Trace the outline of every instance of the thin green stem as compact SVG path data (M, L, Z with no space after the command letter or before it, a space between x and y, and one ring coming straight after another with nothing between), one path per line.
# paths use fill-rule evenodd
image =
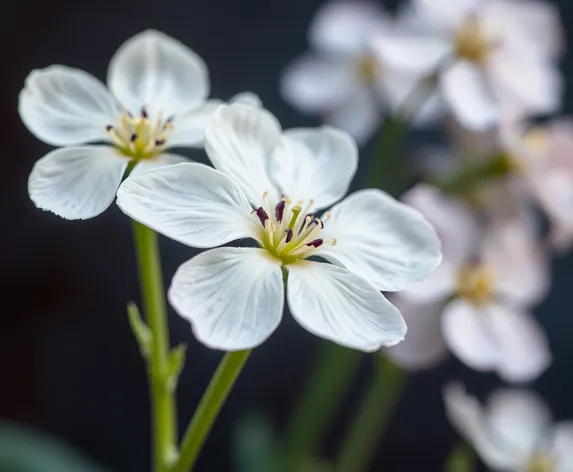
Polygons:
M310 382L301 398L301 402L293 414L287 433L287 450L294 466L310 457L315 453L320 441L332 418L333 413L340 405L352 377L362 357L360 352L344 348L328 342L325 350L320 356L316 365L312 370Z
M172 472L187 472L191 471L206 439L228 395L247 360L252 350L242 350L244 351L229 352L225 354L210 382L193 416L181 443L179 459L173 468Z
M404 385L405 377L403 371L385 357L380 356L376 359L377 363L375 375L360 404L356 415L351 425L337 459L335 472L361 472L367 469L376 451L376 447L384 433L392 416L394 408Z
M137 255L140 282L145 316L152 334L152 340L150 354L148 358L148 366L153 422L152 420L154 472L167 472L170 461L174 458L177 431L175 401L172 390L169 386L169 359L170 351L167 315L157 234L152 230L133 220L133 230Z
M444 472L474 472L476 468L476 457L474 452L468 444L461 442L451 451L444 466Z

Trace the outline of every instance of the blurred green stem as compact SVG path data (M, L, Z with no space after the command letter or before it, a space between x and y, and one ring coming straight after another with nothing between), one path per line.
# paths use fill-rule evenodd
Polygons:
M228 395L247 360L252 350L244 350L242 351L228 352L224 356L212 378L193 416L181 443L179 459L173 468L172 472L187 472L191 471L206 439Z
M379 355L376 361L376 371L371 384L365 393L361 401L356 415L351 425L337 459L335 472L361 472L367 470L375 454L377 446L386 429L405 382L406 377L402 370L385 356Z
M469 445L463 442L455 447L450 453L444 466L444 472L474 472L476 467L476 457L474 452Z
M147 360L150 388L152 414L153 450L154 472L166 472L176 453L175 449L177 430L175 401L172 389L169 384L169 361L170 351L167 315L157 234L152 230L133 220L133 228L138 264L140 284L145 316L151 332L151 348Z
M290 424L287 433L287 453L293 465L292 470L297 470L297 465L311 457L315 453L332 417L333 413L339 406L362 357L360 352L341 347L332 343L328 343L311 372L308 385L301 397L301 402L292 415Z

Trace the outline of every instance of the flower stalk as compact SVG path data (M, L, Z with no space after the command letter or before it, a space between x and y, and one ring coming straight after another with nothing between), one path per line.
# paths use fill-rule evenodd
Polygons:
M138 264L141 289L145 316L151 333L147 361L151 396L153 443L154 472L166 472L176 456L176 437L177 433L176 410L174 395L174 384L171 380L171 361L167 315L157 234L153 230L133 220L133 228Z
M244 366L252 350L243 350L241 351L229 352L225 354L210 382L194 414L181 443L179 459L171 470L175 472L188 472L192 470L203 445L225 401Z

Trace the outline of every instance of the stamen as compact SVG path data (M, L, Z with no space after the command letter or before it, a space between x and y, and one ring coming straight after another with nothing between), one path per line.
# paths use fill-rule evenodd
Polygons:
M109 132L112 130L113 130L113 126L111 125L106 125L106 131Z
M145 107L142 107L141 112L141 114L142 118L147 119L149 115L148 114L148 113Z
M323 243L324 242L323 239L316 239L306 244L306 246L317 248L321 246Z
M287 244L288 243L292 240L293 236L293 231L291 229L287 229L286 232L286 236L285 240Z
M139 136L135 133L134 133L130 136L130 140L132 143L136 141L138 137Z
M275 215L278 223L282 222L284 211L286 204L285 200L281 200L276 206L275 211Z
M302 207L298 204L292 208L292 216L288 228L292 230L294 227L298 218L298 217L302 211Z
M268 215L265 210L261 207L257 208L259 209L253 210L253 211L259 218L264 227L266 222L269 218Z

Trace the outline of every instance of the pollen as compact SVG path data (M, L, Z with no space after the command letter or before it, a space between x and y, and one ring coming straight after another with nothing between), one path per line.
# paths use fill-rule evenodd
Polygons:
M169 136L173 130L172 118L164 119L160 112L153 120L146 109L142 108L140 115L134 116L126 110L124 110L116 125L107 125L106 130L111 140L121 154L129 158L136 160L141 160L154 158L164 150Z
M251 212L258 217L261 224L262 242L264 248L275 257L281 260L284 265L312 256L325 244L336 245L336 239L324 239L322 233L324 226L324 222L310 213L314 203L314 200L292 202L289 197L285 196L276 204L270 201L268 192L264 192L262 206ZM330 219L331 215L327 214L325 220Z
M358 75L365 83L370 84L376 81L380 71L380 65L378 61L373 56L368 54L363 54L359 59L356 66Z
M525 472L552 472L556 470L555 461L554 456L546 452L536 452L530 459Z
M492 42L488 39L483 26L476 17L469 17L461 25L455 35L454 40L454 48L457 56L471 62L481 64L486 60L492 47Z
M473 263L462 267L458 273L457 282L457 292L460 297L467 300L474 305L481 306L489 302L493 297L495 275L491 266L479 263Z

